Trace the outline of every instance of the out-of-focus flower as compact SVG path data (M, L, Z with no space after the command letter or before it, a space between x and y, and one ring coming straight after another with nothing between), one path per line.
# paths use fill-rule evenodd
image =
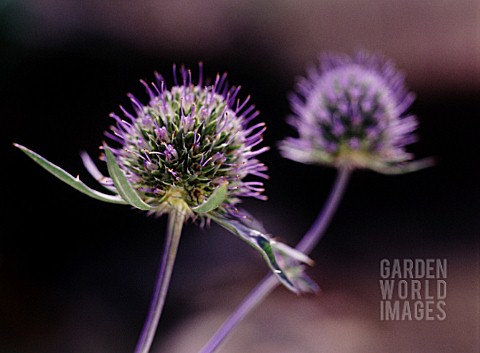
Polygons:
M350 169L367 168L383 173L401 173L420 169L431 165L433 161L429 159L413 161L413 155L406 151L406 146L416 141L414 132L418 124L416 117L406 112L414 99L414 94L407 90L404 80L404 75L397 70L393 63L379 56L361 52L352 57L337 55L326 55L322 57L320 67L309 70L307 77L299 79L295 93L290 96L291 106L294 114L288 122L298 131L298 138L288 138L280 143L280 148L284 157L303 163L321 164Z

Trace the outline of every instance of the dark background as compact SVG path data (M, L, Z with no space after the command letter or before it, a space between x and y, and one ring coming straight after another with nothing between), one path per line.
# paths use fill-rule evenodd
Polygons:
M2 185L3 205L0 242L0 353L132 352L145 317L162 248L166 217L156 219L125 207L98 202L79 193L53 178L11 145L20 142L94 186L80 162L79 151L86 150L94 157L112 120L107 116L121 104L128 106L127 91L145 100L146 96L138 79L151 80L156 69L171 83L171 64L184 64L196 70L197 62L203 60L205 76L227 71L230 83L242 86L242 98L250 94L268 127L264 144L272 146L292 132L284 121L290 110L286 97L296 80L323 50L353 53L358 47L389 55L406 74L408 84L418 97L411 110L420 118L420 141L410 149L419 157L436 156L439 164L433 168L404 176L385 176L366 171L355 172L339 210L323 240L312 255L317 265L309 272L322 288L321 295L297 298L281 288L245 322L222 352L479 352L479 190L480 6L478 1L332 1L201 1L89 1L28 0L0 2L0 68ZM238 239L215 226L205 230L186 225L157 342L159 352L196 352L247 291L266 273L266 267L258 255ZM262 220L267 229L293 246L310 225L327 196L335 177L335 170L282 160L275 147L260 157L269 167L270 180L266 182L268 202L246 200L245 208ZM379 320L379 261L383 258L446 258L448 262L447 320L440 322L387 322Z

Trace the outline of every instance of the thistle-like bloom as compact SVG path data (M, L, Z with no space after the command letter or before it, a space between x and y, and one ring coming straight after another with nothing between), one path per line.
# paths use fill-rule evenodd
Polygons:
M190 71L181 68L181 83L167 89L162 77L156 73L156 81L150 85L142 81L149 95L149 103L144 105L133 96L129 94L135 113L133 114L122 108L123 118L111 113L116 123L106 135L119 144L118 148L112 150L116 160L126 177L145 203L152 207L153 212L162 213L167 212L172 208L179 208L190 215L209 199L221 186L225 188L224 197L216 202L211 212L225 214L234 212L240 197L252 197L263 199L263 183L259 181L244 181L248 174L266 179L266 167L255 157L269 148L253 149L261 142L265 126L263 122L248 126L249 122L259 114L252 105L248 105L248 98L242 103L237 97L240 87L227 88L226 75L218 75L212 85L203 86L201 74L197 84L193 84ZM105 186L114 186L111 179L101 179Z
M109 177L103 176L93 161L85 152L81 155L86 168L110 193L106 194L92 189L62 169L25 147L16 145L48 171L78 190L92 197L107 202L130 205L157 215L168 213L176 229L181 229L181 223L190 218L216 222L238 236L260 252L279 280L290 289L297 292L304 289L294 286L295 278L288 278L287 268L282 268L279 263L287 264L282 258L291 258L293 266L297 266L299 261L309 263L310 259L299 252L275 241L262 230L254 226L254 220L236 207L242 197L251 197L263 199L263 183L259 180L245 180L249 176L267 178L265 166L256 157L269 148L265 147L255 149L262 141L262 135L266 128L264 123L249 124L258 114L248 98L242 101L238 99L239 87L228 87L225 75L218 75L212 84L204 84L200 66L200 76L196 84L192 81L191 72L181 67L179 83L174 67L175 83L169 90L160 74L155 75L156 81L150 84L141 81L150 97L146 105L130 94L134 112L120 107L124 117L111 113L115 123L106 134L114 148L104 144L101 159L106 162Z
M291 106L294 113L289 122L298 132L298 138L288 138L279 145L284 157L303 163L321 164L350 169L367 168L383 173L400 173L423 168L433 163L428 159L412 162L413 156L404 149L416 140L414 132L418 125L417 118L407 112L414 99L414 94L408 91L405 85L404 75L397 70L393 63L377 56L362 52L352 57L336 55L327 55L321 58L320 68L311 68L307 77L299 80L296 91L290 98Z

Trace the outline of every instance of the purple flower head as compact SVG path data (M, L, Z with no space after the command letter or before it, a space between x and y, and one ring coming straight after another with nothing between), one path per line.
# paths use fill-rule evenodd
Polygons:
M226 75L217 75L213 84L203 84L201 71L197 84L193 82L190 71L182 67L177 78L177 71L174 66L175 84L169 88L160 74L155 75L155 82L148 84L141 80L149 96L149 101L145 104L130 94L134 112L129 112L121 106L123 117L111 114L116 123L106 135L117 144L116 148L110 148L121 170L143 201L152 207L156 213L168 212L171 207L180 207L188 211L206 202L222 184L226 186L226 196L215 212L224 213L232 212L240 197L252 197L263 199L263 183L259 181L243 181L248 174L266 179L266 167L255 157L268 148L253 149L262 141L265 124L261 122L249 127L249 122L259 114L249 102L249 98L243 101L237 99L240 87L229 87L226 82ZM104 178L105 186L114 186L111 178Z
M289 97L294 115L290 119L290 123L298 132L298 138L288 138L279 145L284 157L300 162L329 165L346 168L367 168L384 173L404 172L425 167L431 164L430 160L411 162L414 156L406 151L406 146L416 140L414 132L418 125L416 116L406 113L414 99L414 94L406 89L404 75L397 70L393 63L377 56L361 52L352 57L336 55L326 55L322 57L320 67L311 69L306 77L298 81L296 92Z
M165 289L168 283L183 224L190 217L201 220L200 225L213 221L240 238L259 252L280 282L296 293L314 288L302 271L302 263L312 264L307 256L272 239L255 219L245 211L236 208L242 197L266 198L262 195L264 190L263 183L248 176L267 178L265 166L256 157L269 148L257 148L262 141L262 135L266 128L264 123L249 124L258 114L248 98L242 101L238 97L240 87L229 87L226 82L226 75L217 75L212 84L203 84L201 64L198 83L193 82L190 71L182 67L180 71L180 84L174 66L174 85L168 88L160 74L155 75L155 82L148 84L141 80L150 98L145 104L129 94L133 107L133 113L120 106L123 116L111 114L116 123L105 134L111 141L101 147L105 153L100 157L106 162L108 177L102 174L87 153L82 153L83 164L93 177L107 189L107 193L93 189L66 171L23 145L14 144L42 167L60 180L90 197L104 202L126 205L158 215L169 213L165 256L162 261L161 283L155 305L163 305Z

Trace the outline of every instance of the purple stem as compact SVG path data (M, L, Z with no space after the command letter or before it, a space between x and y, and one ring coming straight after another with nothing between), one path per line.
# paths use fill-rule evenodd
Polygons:
M199 353L212 353L216 351L221 344L239 323L276 288L279 283L273 274L269 274L254 288L235 311L222 325L202 349ZM325 204L323 209L307 232L297 246L296 249L308 254L313 250L322 237L334 214L346 189L351 173L350 169L339 169L335 183Z
M151 347L159 321L165 301L172 273L175 259L180 240L182 227L185 219L183 213L177 210L172 210L169 214L166 241L159 272L157 276L154 293L147 318L134 353L148 353Z

